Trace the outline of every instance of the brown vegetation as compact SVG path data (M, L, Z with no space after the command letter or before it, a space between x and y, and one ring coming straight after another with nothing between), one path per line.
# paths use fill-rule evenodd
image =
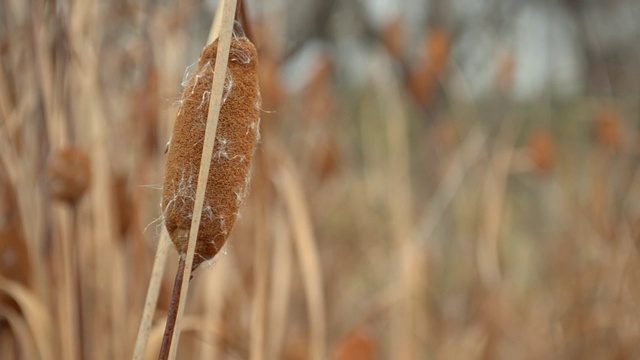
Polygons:
M315 38L329 43L318 62L305 64L309 81L291 91L289 73L287 14L263 13L258 7L247 13L262 25L253 27L262 68L256 73L253 49L244 65L245 47L229 59L230 80L216 138L211 169L202 224L216 205L225 205L225 228L215 221L204 227L197 252L209 258L192 277L182 320L177 359L400 359L638 358L640 351L640 205L640 160L638 156L637 97L588 95L512 100L520 59L508 57L490 67L502 71L488 88L498 91L477 99L456 96L467 92L452 51L462 32L443 21L420 46L425 30L413 31L399 20L383 30L388 46L363 46L358 80L347 84L342 48L330 43L333 32L319 32ZM162 221L176 233L189 230L190 204L182 214L166 212L170 201L194 202L191 198L170 195L196 185L181 180L197 177L207 108L203 60L181 89L182 74L206 43L204 29L214 17L203 2L98 1L55 2L2 1L0 28L0 359L128 359L134 352L141 317L148 316L148 340L140 360L158 355L170 306L171 284L179 261ZM256 118L263 117L263 137L254 155ZM260 81L265 103L257 109L256 76ZM144 296L150 278L157 277L157 292ZM410 65L407 78L397 65L400 60ZM244 186L253 154L250 189ZM413 97L439 106L415 106ZM437 87L447 94L444 102L433 94ZM183 178L178 163L192 164ZM232 197L214 192L225 187L234 192ZM168 183L163 185L167 160L170 164ZM455 87L447 81L448 72L457 77ZM178 238L179 253L185 253L185 242ZM165 154L174 124L177 132ZM201 57L213 60L212 47ZM216 242L203 248L202 239Z
M220 251L234 226L240 205L244 200L250 178L249 171L253 154L259 135L260 108L261 104L257 73L257 53L252 43L242 34L235 34L231 44L230 55L212 163L209 173L203 211L193 265L194 270L202 263L211 259ZM199 59L196 72L184 90L169 149L163 192L163 219L172 240L180 254L186 254L188 237L194 205L200 160L202 152L215 62L218 42L206 46Z

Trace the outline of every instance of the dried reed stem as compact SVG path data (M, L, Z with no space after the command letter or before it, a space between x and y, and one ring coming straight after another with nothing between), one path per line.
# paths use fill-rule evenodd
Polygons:
M488 288L493 288L500 285L502 278L500 267L498 247L499 243L501 230L505 225L505 221L503 218L505 205L505 198L507 194L507 181L509 177L514 150L508 147L504 151L493 156L488 166L486 177L483 189L484 214L482 224L478 236L476 255L479 277L484 286Z
M28 325L20 313L10 308L4 308L0 308L0 317L9 324L10 331L14 333L15 341L15 348L16 354L11 355L7 355L0 353L0 357L4 359L24 358L25 359L35 359L38 357L34 340L29 331ZM7 344L0 344L0 348L11 348L11 346L7 346L12 343L10 342Z
M54 204L53 212L57 229L56 233L59 244L54 249L54 255L57 259L55 267L62 273L56 274L56 281L59 281L59 285L61 290L58 298L60 308L59 313L60 317L59 321L63 325L61 334L62 338L61 355L69 359L77 359L79 348L78 337L79 331L78 327L77 302L77 292L76 288L77 280L73 275L72 269L76 267L74 258L71 251L72 217L71 209L62 204Z
M267 356L268 359L276 359L281 358L282 345L284 341L287 319L289 313L288 308L291 295L291 289L293 266L293 260L290 235L284 215L284 210L280 205L277 210L273 214L272 225L274 229L272 259L270 293L268 314L269 322L268 328L269 340L269 344Z
M416 346L416 333L418 305L414 297L415 289L419 286L417 273L425 272L415 269L417 263L413 251L408 245L411 240L411 231L413 226L412 201L412 189L410 169L411 154L409 144L407 117L400 94L400 90L392 74L385 70L391 68L388 64L384 64L371 71L377 89L379 100L386 110L386 118L394 121L387 121L388 161L388 201L390 220L390 231L398 249L402 249L399 254L399 292L400 300L391 319L391 357L410 360L418 358L419 351Z
M118 334L126 328L124 321L127 317L128 309L124 302L124 281L118 281L118 277L122 278L122 268L117 268L121 262L120 256L114 246L114 228L113 207L111 189L113 189L108 146L108 140L110 133L104 113L96 111L92 113L92 119L90 128L92 149L91 148L92 167L91 171L95 180L91 186L92 214L94 218L94 232L95 246L93 250L98 279L109 279L97 284L98 299L102 293L103 298L96 301L96 308L102 310L96 312L96 326L103 321L110 325L110 330L106 352L111 351L112 356L118 358L124 357L124 345L123 340ZM103 107L101 94L94 74L99 74L96 48L82 48L86 60L78 70L78 75L81 79L83 90L87 100L86 104L92 108L99 109ZM84 111L90 111L88 106ZM101 330L97 327L96 332ZM86 73L81 70L86 69Z
M299 178L295 175L292 162L283 153L284 162L275 176L274 181L279 192L283 196L294 235L297 254L299 263L303 277L309 315L310 339L309 359L316 360L326 359L325 353L326 345L326 320L322 275L318 251L311 224L310 217L304 198L304 194Z
M152 320L154 315L161 286L163 274L165 269L167 256L170 242L169 242L166 230L163 230L157 248L149 285L147 292L144 309L137 336L133 358L135 360L140 360L144 359L150 332Z
M233 257L228 257L223 261L218 263L212 271L207 272L202 280L204 284L204 289L202 289L203 309L202 319L209 326L216 328L216 332L200 329L203 336L200 358L202 360L216 359L220 357L220 353L222 349L220 332L222 328L224 315L223 312L227 295L231 290L232 285L238 283L238 268Z
M222 98L230 50L236 4L236 0L225 0L222 6L222 13L221 28L215 65L205 135L196 191L194 206L185 262L184 273L184 278L190 279L198 232L200 225L207 182L212 159L216 132L222 103ZM178 309L176 315L176 328L173 334L172 346L170 348L169 359L175 360L180 333L180 323L183 312L184 314L185 301L178 300ZM188 294L189 281L184 281L181 285L180 294Z
M53 334L52 320L47 308L43 302L26 288L15 282L5 278L0 274L0 294L6 294L14 300L18 305L21 311L21 317L28 323L33 335L41 360L50 360L57 358L54 354L52 342L52 332Z
M72 210L68 208L66 204L52 204L52 224L54 228L54 278L58 285L60 290L57 294L58 320L61 324L60 339L60 351L61 355L71 360L78 359L78 320L76 311L77 307L76 290L77 279L73 272L75 260L71 252L71 228ZM46 50L48 46L45 34L47 30L42 24L37 24L34 14L33 29L38 76L41 87L43 103L47 113L46 123L51 149L57 150L69 144L67 124L61 112L60 100L55 87L55 76L51 59Z
M221 1L218 5L218 7L207 39L207 44L213 43L220 35L222 23L223 8L226 1Z
M256 279L256 283L253 297L252 310L252 324L250 334L250 354L249 359L254 360L260 360L265 359L265 328L268 282L269 257L265 255L269 253L268 240L267 235L269 231L269 222L266 215L267 209L264 208L265 205L258 206L255 236L254 267L254 275ZM264 198L264 189L261 189L262 200ZM262 204L268 204L265 200Z
M166 360L169 356L169 352L172 342L176 324L178 308L179 308L178 303L180 302L181 296L182 285L184 282L185 255L180 255L179 262L174 283L173 291L165 328L162 344L159 355L159 359Z

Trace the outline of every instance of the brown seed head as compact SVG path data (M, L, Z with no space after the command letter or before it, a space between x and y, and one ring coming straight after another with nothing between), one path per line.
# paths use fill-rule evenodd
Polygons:
M513 89L515 79L515 75L517 67L517 61L515 51L509 50L501 55L498 60L497 65L496 85L497 85L499 91L506 93Z
M596 139L599 145L609 149L619 149L622 144L622 122L618 113L609 109L604 109L597 116L595 124L595 133Z
M393 58L398 59L402 58L404 50L404 28L405 20L403 16L397 16L385 25L382 31L382 37L383 43L387 49L389 53Z
M534 166L535 170L542 174L547 174L551 172L554 166L556 157L555 144L552 133L546 129L538 129L531 134L529 141L529 154Z
M54 199L67 202L72 204L81 198L89 186L91 177L90 170L90 161L88 156L84 150L75 147L69 146L53 152L50 156L47 168L50 192Z
M361 330L355 330L347 335L340 343L333 360L371 360L375 358L376 352L376 346L373 340L369 334Z
M193 269L197 268L201 263L210 259L222 248L233 227L238 214L238 209L247 191L250 167L254 149L259 137L260 95L258 84L257 53L252 43L238 32L233 32L229 60L212 161L210 168L193 263ZM180 254L186 254L202 151L209 104L209 100L218 45L217 41L203 49L197 67L197 71L184 90L181 106L175 123L167 161L162 204L164 222L172 241Z
M440 77L448 65L451 51L451 37L448 31L443 28L433 28L427 38L427 44L426 44L428 51L429 66L433 74Z
M429 107L433 104L434 98L439 80L444 74L449 64L449 60L451 49L451 39L449 34L445 29L437 28L433 28L425 40L425 53L422 59L410 69L407 85L409 90L416 100L424 107Z

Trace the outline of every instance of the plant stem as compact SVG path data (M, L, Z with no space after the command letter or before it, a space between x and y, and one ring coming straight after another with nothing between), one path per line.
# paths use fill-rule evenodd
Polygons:
M134 353L133 360L140 360L144 359L148 341L150 329L157 303L159 293L164 272L170 242L166 230L163 230L157 247L156 254L150 279L142 317L140 324Z
M176 324L178 309L180 302L183 280L184 279L185 261L186 257L181 254L179 261L178 267L174 284L172 296L164 334L161 349L159 355L158 360L165 360L169 358L170 349Z

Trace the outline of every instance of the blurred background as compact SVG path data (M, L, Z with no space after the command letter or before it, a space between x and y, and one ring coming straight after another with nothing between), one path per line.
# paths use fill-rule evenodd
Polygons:
M368 0L246 0L251 36L259 51L262 102L261 141L255 153L250 191L225 250L208 266L196 271L191 284L178 359L640 359L640 174L640 2L632 0L483 0ZM158 241L164 241L159 208L168 141L188 71L205 44L218 1L82 0L1 0L0 5L0 359L118 359L131 358ZM148 359L157 358L178 256L171 247L148 348Z

